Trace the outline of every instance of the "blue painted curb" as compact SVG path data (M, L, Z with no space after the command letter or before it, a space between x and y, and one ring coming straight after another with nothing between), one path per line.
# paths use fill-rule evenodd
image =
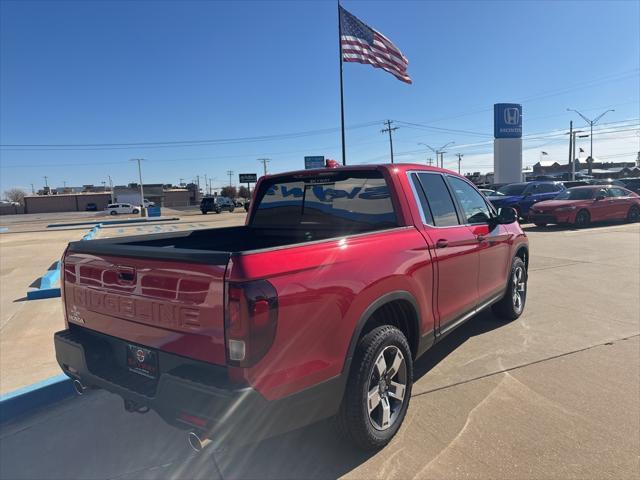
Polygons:
M9 231L9 228L7 227L0 227L0 232L5 232Z
M50 298L61 297L61 292L60 287L53 287L55 288L41 289L37 289L31 290L27 292L27 300L34 300Z
M75 391L70 378L61 374L34 384L0 396L0 422L5 422L26 414L43 407L48 406L75 395Z

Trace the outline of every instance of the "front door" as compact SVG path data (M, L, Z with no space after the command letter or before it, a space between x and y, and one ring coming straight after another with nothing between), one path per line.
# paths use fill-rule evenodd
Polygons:
M511 235L506 226L497 224L492 220L493 214L482 195L468 182L458 177L450 175L447 178L459 206L460 214L470 230L477 243L479 260L477 281L478 287L478 306L489 300L493 299L504 292L507 284L507 278L511 265L509 240Z

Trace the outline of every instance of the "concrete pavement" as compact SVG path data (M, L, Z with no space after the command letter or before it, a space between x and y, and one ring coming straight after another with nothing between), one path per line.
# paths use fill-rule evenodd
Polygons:
M55 357L52 340L53 333L64 328L61 299L55 298L28 301L25 294L30 286L38 277L43 275L53 262L59 260L68 242L79 240L90 230L92 226L56 229L45 228L47 224L57 221L89 221L104 218L114 220L106 215L101 216L88 212L70 212L72 213L20 215L2 218L3 225L9 225L9 231L0 235L0 393L4 394L60 373ZM177 221L138 226L109 226L101 229L95 238L104 238L118 236L237 225L243 224L246 214L242 211L233 214L203 215L197 210L197 215L193 212Z
M533 478L638 478L640 469L640 224L595 227L580 231L565 229L530 229L531 257L528 303L523 317L505 325L486 311L456 331L427 353L416 365L416 381L406 421L394 441L380 452L365 454L336 439L328 421L243 448L194 457L188 450L185 433L167 426L152 412L144 416L124 413L120 399L101 391L62 403L26 419L3 426L0 436L0 478L274 478Z

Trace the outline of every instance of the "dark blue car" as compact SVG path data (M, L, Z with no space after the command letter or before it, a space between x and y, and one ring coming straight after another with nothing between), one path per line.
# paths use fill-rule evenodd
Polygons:
M487 197L496 208L511 207L516 210L520 218L526 218L529 213L530 207L535 203L555 198L558 194L567 189L561 182L549 181L533 181L525 183L516 183L505 185L499 188L496 195Z

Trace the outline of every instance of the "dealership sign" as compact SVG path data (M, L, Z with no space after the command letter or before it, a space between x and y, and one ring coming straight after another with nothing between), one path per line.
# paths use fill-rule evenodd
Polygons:
M257 174L253 173L242 173L240 174L239 175L239 183L253 183L257 182Z
M522 134L522 105L510 103L502 103L500 104L494 104L494 136L496 139L501 138L521 138Z
M323 156L306 156L304 157L305 169L309 169L324 168L325 164L325 157Z

